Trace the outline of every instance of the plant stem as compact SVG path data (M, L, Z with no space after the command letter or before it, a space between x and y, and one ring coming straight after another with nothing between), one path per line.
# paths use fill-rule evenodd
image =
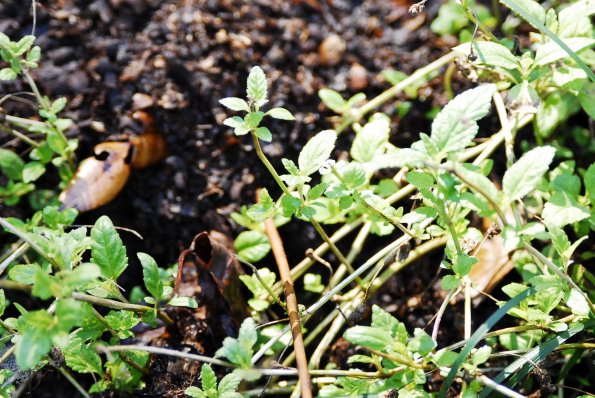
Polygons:
M525 396L514 391L503 385L497 383L492 380L484 375L480 375L477 379L479 382L487 386L505 396L512 398L525 398Z
M14 226L10 223L4 218L0 216L0 225L10 232L18 237L25 242L47 261L51 264L57 269L61 269L61 267L50 257L45 253L41 247L40 247L34 242L29 238L28 234L22 231L18 228Z
M461 289L452 288L444 300L439 309L435 317L434 324L431 335L433 340L436 341L438 332L440 325L442 317L445 311L448 304L454 295L458 293Z
M298 303L291 277L289 265L280 236L272 218L268 218L264 223L265 231L268 236L272 251L279 269L280 278L283 282L288 315L292 332L294 348L296 355L296 361L299 374L300 385L303 397L312 398L312 390L310 376L308 372L308 363L305 351L299 316Z
M30 138L24 134L14 129L5 127L4 126L0 126L0 130L1 130L9 134L13 135L17 138L34 147L40 147L40 144Z
M368 113L386 102L411 85L415 84L419 80L436 70L439 69L453 60L457 57L456 53L451 51L429 64L417 70L412 74L400 82L385 91L365 104L347 117L339 127L335 129L338 133L342 132L345 128L353 123L358 122Z
M277 183L283 192L287 195L291 195L291 193L278 174L262 150L259 140L254 131L252 131L251 134L253 141L254 146L256 151L259 158L268 170L271 175Z
M347 269L350 273L356 272L351 264L338 249L332 242L322 227L314 218L310 219L311 223L322 238L329 246L331 250L339 260L343 264L344 264ZM356 278L357 283L361 283L361 278Z
M260 141L253 130L251 134L256 152L259 158L263 163L284 193L287 195L291 196L291 193L289 189L282 180L266 156L263 152L259 142ZM314 218L310 218L309 220L323 240L327 243L333 252L346 267L353 273L353 268L324 231L320 225Z
M63 367L57 365L53 363L52 365L79 391L84 398L92 398L89 394L77 381L70 373L68 370Z
M99 322L103 324L112 336L118 338L117 331L113 329L109 323L95 308L91 306L92 313ZM138 364L129 358L125 351L118 354L122 360L129 365L140 372L146 375L149 374L148 370Z
M87 302L93 304L115 309L131 311L139 313L143 313L156 310L154 308L147 306L135 304L123 303L118 301L102 298L97 297L82 293L78 292L72 293L72 298L79 301ZM158 309L157 313L160 319L170 326L174 324L173 320L164 312Z
M153 354L164 355L208 363L229 368L238 368L235 364L225 361L201 355L187 353L165 348L157 347L134 345L122 345L106 346L98 345L95 349L99 352L107 353L110 352L118 352L141 351L148 352Z
M8 266L11 263L22 255L28 250L30 246L27 242L23 243L6 258L0 265L0 276Z
M0 364L4 363L16 350L16 345L13 345L6 349L0 358Z

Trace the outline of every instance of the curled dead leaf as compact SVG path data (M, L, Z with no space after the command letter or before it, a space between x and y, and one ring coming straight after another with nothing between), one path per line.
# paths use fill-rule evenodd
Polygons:
M125 185L130 175L130 165L128 160L131 148L131 144L127 142L106 142L98 145L94 148L95 156L88 158L81 162L71 182L60 195L59 199L65 208L74 208L81 212L92 210L104 205L113 200Z
M166 150L165 141L162 135L155 131L152 117L145 112L140 111L133 113L133 118L143 123L144 131L140 136L131 138L122 142L106 142L96 145L94 149L95 156L88 158L81 162L72 181L59 197L65 208L74 208L82 212L93 210L106 204L115 198L125 185L130 175L130 168L145 168L158 162L166 156Z

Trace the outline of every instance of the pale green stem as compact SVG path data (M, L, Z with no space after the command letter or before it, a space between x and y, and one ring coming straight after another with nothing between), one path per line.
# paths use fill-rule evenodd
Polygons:
M58 269L61 267L50 257L44 252L42 248L37 245L36 243L31 240L27 233L22 231L10 223L4 218L0 216L0 225L10 232L18 237L25 242L29 244L30 247L34 250L47 261L51 264Z
M0 130L12 135L30 145L34 147L40 147L40 144L30 138L29 137L14 129L5 127L4 126L0 126Z
M492 389L507 397L512 398L525 398L525 396L514 391L503 385L497 383L490 379L484 375L480 375L477 379L479 382Z
M91 398L90 394L84 389L70 373L68 370L63 367L58 366L54 364L54 367L73 385L79 392L84 398Z
M388 101L394 97L406 88L414 84L429 74L439 69L453 60L458 56L455 52L449 52L431 63L417 70L412 74L400 82L388 89L353 112L336 130L339 133L352 123L358 122L368 113Z
M82 293L75 292L72 294L72 298L78 301L88 302L89 303L106 307L121 310L125 310L140 313L145 313L150 311L154 311L154 308L142 305L125 303L113 300L102 298L97 297ZM165 312L158 310L157 313L162 320L169 325L173 325L175 323L173 321Z
M7 267L15 260L21 256L28 250L30 246L27 242L23 243L8 256L0 265L0 274L2 274Z

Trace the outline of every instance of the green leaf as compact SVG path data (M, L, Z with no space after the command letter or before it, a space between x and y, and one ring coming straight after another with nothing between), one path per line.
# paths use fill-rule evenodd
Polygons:
M537 21L542 24L545 23L546 17L546 12L544 8L537 2L533 0L516 0L518 1L510 2L502 1L502 3L509 7L518 14L519 14L536 28L539 29L539 27L534 24L533 20ZM532 17L527 19L527 16Z
M251 112L246 115L244 119L244 123L246 127L250 128L254 128L258 127L264 116L263 112L258 111L256 112Z
M309 200L314 200L319 198L323 195L325 191L328 186L328 184L324 183L320 183L313 187L308 191L307 196Z
M478 57L476 62L484 65L500 67L508 69L516 69L520 66L518 61L508 48L498 43L485 41L473 41L473 48L474 52ZM452 49L466 56L470 54L470 43L464 43Z
M454 264L453 265L453 270L457 275L462 276L468 275L473 265L479 261L476 257L472 257L467 254L461 253L463 254L458 255Z
M14 55L19 56L23 54L28 50L29 50L34 43L35 41L35 36L31 35L26 35L17 42L15 47L13 51Z
M492 95L497 87L493 84L487 84L468 90L457 96L446 105L435 118L432 124L431 142L434 144L438 151L438 157L441 158L450 152L464 150L471 142L479 130L476 121L487 115L490 109Z
M46 354L50 351L52 344L52 335L41 329L32 328L27 330L18 337L16 343L15 357L19 368L23 370L27 370L35 367Z
M209 398L203 391L203 390L197 387L193 386L186 388L187 389L183 392L192 398Z
M193 297L178 296L171 299L167 304L171 306L178 307L197 308L198 304L195 298Z
M442 350L434 354L434 361L437 365L446 367L450 367L456 360L458 356L458 353L450 351Z
M271 142L272 140L272 134L268 128L264 127L260 127L256 129L255 133L258 138L266 142Z
M404 325L389 313L377 305L372 305L372 318L371 327L376 329L388 331L391 335L393 337L397 338L398 342L405 343L408 336Z
M22 175L25 164L21 158L15 153L9 150L4 149L0 147L0 168L3 173L9 178L16 181L22 181Z
M316 293L320 293L324 290L324 286L321 282L321 278L320 274L306 273L303 280L305 290L310 291Z
M276 211L274 202L270 196L264 187L260 192L260 202L250 207L247 211L247 215L254 221L263 221L270 217L274 216Z
M388 141L390 128L390 120L385 115L379 114L375 114L371 119L355 136L350 152L352 158L359 162L368 162L374 159L376 155L383 152Z
M408 343L408 348L413 352L418 352L421 356L425 356L431 352L437 345L430 335L428 335L423 329L417 328L414 331L414 336Z
M585 317L589 315L590 307L584 296L577 289L573 288L565 295L565 300L568 306L571 310L574 315L581 316L585 316Z
M430 188L434 186L434 180L432 176L428 173L420 172L416 171L412 171L407 174L406 180L418 189L423 188Z
M101 359L93 347L88 345L81 345L76 348L76 350L64 350L63 352L67 365L73 370L80 373L96 373L103 376L102 360Z
M139 323L141 319L138 315L133 312L124 310L117 311L113 310L108 313L105 317L105 319L108 323L110 327L116 331L119 338L124 339L135 336L131 329Z
M91 230L92 246L92 261L100 267L103 276L113 280L116 280L126 268L128 264L128 260L125 248L119 236L110 219L106 216L102 216L97 221Z
M294 196L290 195L284 195L281 199L281 205L283 212L283 217L290 217L302 206L302 201L298 198Z
M265 115L267 115L273 118L283 120L287 120L291 121L296 119L295 118L291 113L291 112L284 108L273 108L265 113Z
M595 205L595 163L591 164L587 170L584 175L584 183L586 191L588 194L592 205Z
M339 205L340 209L345 210L349 208L353 204L354 200L353 196L344 196L339 199Z
M256 327L253 318L248 318L243 321L240 329L238 339L234 339L230 337L226 337L223 342L223 346L215 353L215 357L222 357L226 358L231 362L243 368L248 369L252 368L251 359L253 352L253 347L257 340Z
M7 304L5 294L3 289L0 289L0 316L2 316L7 306Z
M250 112L250 109L248 103L244 100L240 98L234 97L229 97L219 100L219 103L228 108L234 111L241 111Z
M561 228L567 225L572 224L587 218L591 215L588 208L579 204L575 199L566 192L555 192L544 206L542 216L547 223Z
M234 242L234 246L239 257L243 260L250 263L256 263L265 257L269 252L271 248L267 237L264 233L257 231L244 231L238 235Z
M34 46L30 51L27 56L27 61L37 63L39 60L41 56L41 48L38 46Z
M554 62L569 56L566 50L560 47L558 43L551 41L544 44L537 49L535 56L534 65L538 66L550 64ZM568 38L563 40L564 42L572 51L577 52L585 48L589 47L595 43L595 39L583 37L576 37L574 38Z
M225 119L223 123L225 125L231 127L235 129L241 127L244 123L244 119L238 116L233 116L233 117ZM247 130L246 133L248 132Z
M333 150L337 136L335 131L331 130L324 130L316 135L311 139L307 143L299 154L298 161L299 168L302 175L308 176L318 171L325 161L328 160Z
M217 379L215 374L211 367L207 364L203 364L201 371L202 384L202 388L206 395L210 397L213 396L217 397Z
M327 107L337 113L343 113L346 109L346 102L341 95L337 92L331 89L325 88L319 90L318 95Z
M45 167L41 163L35 162L31 162L26 164L24 168L22 173L23 177L23 182L27 183L35 181L42 175L45 173Z
M56 114L62 111L65 107L67 103L66 97L62 97L57 99L51 104L50 108L50 112L54 114Z
M509 203L521 198L533 190L547 170L554 157L555 151L555 147L547 146L535 148L525 154L507 170L503 178L503 190L509 201Z
M223 397L223 394L236 392L238 387L242 380L241 376L233 373L231 373L224 376L221 380L219 384L218 391L219 397ZM241 398L241 394L237 394L238 397ZM232 397L231 395L228 397Z
M0 69L0 80L3 81L9 81L14 80L17 78L17 74L13 69L9 68L2 68L4 69Z
M344 338L354 344L359 345L380 351L384 351L391 345L392 337L389 331L371 327L363 326L355 326L355 327L348 328L344 334Z
M41 270L40 266L34 262L30 264L18 264L14 266L10 269L9 274L10 279L23 284L30 285L34 283L36 273Z
M260 106L264 105L267 101L267 84L266 77L263 71L259 66L256 66L251 69L249 76L247 80L247 95L250 100L253 101L256 106Z
M145 286L147 290L156 300L160 300L162 298L164 289L163 282L160 275L159 269L154 259L150 255L141 252L137 254L143 268L143 278Z
M343 182L348 189L354 189L366 183L366 172L362 165L355 163L350 163L341 169L341 171Z
M567 52L572 58L587 74L592 81L595 82L595 74L575 52L559 37L544 25L545 17L545 10L539 4L532 0L500 0L500 2L508 7L518 14L536 28L548 36L551 40L555 42Z
M595 83L591 82L584 85L581 90L578 96L579 101L584 111L588 114L591 119L595 119L595 101L592 99L595 98Z
M459 286L461 282L461 281L457 276L453 275L447 275L442 278L441 283L441 288L444 290L450 290L455 288Z
M489 346L484 346L479 348L474 352L473 352L471 357L471 361L474 366L477 366L481 364L486 362L489 358L493 349Z

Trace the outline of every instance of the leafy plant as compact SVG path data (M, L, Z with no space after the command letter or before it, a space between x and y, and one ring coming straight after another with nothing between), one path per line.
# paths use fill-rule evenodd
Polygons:
M194 386L190 387L185 390L185 394L193 398L242 398L241 394L236 391L241 381L241 377L231 373L222 378L218 385L216 376L211 367L207 364L203 364L201 371L202 385L202 389Z

